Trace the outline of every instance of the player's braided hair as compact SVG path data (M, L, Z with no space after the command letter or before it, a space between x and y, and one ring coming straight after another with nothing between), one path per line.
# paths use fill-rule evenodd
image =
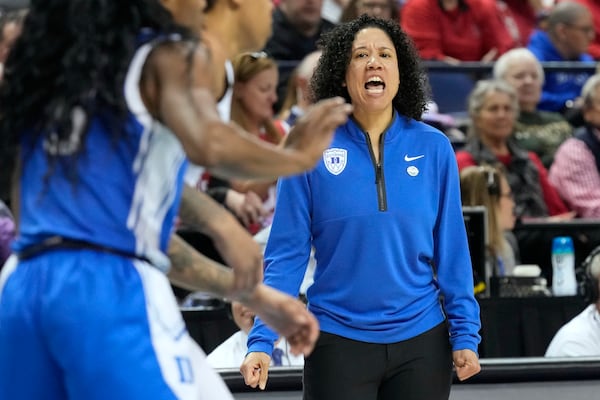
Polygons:
M123 93L124 80L142 28L149 28L157 32L177 32L188 38L193 38L190 33L175 24L171 15L157 0L31 0L28 14L25 20L22 33L12 49L6 62L3 81L0 87L0 165L3 174L11 170L14 164L16 149L25 130L33 143L43 138L54 143L67 142L73 146L68 157L68 162L73 162L81 152L91 115L113 115L112 123L120 122L128 114ZM74 110L83 118L81 128L74 131L72 122ZM123 134L116 123L110 131L116 140ZM57 152L47 151L51 166L58 157Z

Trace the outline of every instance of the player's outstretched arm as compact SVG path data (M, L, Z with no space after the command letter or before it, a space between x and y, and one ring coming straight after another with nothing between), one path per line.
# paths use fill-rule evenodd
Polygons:
M164 123L178 136L189 158L193 163L207 167L213 174L228 179L236 178L247 179L275 179L281 176L291 175L313 168L330 142L335 128L346 121L352 107L340 98L324 100L314 105L308 114L293 131L293 140L284 148L266 142L246 132L234 123L225 123L220 120L212 90L211 66L207 52L201 44L191 51L189 43L166 43L154 50L146 63L141 84L144 102L152 114Z

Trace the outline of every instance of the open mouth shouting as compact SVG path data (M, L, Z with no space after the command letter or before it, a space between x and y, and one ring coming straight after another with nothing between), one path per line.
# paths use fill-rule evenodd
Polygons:
M368 93L373 94L379 94L383 93L384 90L386 85L382 78L378 76L373 76L368 79L364 86Z

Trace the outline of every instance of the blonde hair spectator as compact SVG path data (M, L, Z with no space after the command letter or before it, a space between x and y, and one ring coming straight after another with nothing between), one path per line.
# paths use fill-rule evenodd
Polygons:
M487 209L488 257L488 262L486 267L489 271L488 276L495 275L510 275L516 263L515 258L516 251L506 238L505 234L511 231L514 227L515 221L513 196L506 177L501 167L497 168L487 165L465 167L460 173L461 198L463 206L483 206Z
M277 65L274 59L270 57L264 52L245 52L234 57L232 61L235 76L234 91L231 112L231 119L239 124L245 129L252 133L258 133L250 120L253 116L251 118L249 109L252 105L251 102L246 102L243 92L249 83L260 74L266 71L273 71L275 75L275 86L271 88L271 84L266 82L259 85L258 90L263 91L272 90L273 100L273 104L277 99L276 89L277 79ZM282 138L282 133L273 125L272 116L269 118L263 118L260 122L261 126L264 130L265 139L272 143L279 143Z

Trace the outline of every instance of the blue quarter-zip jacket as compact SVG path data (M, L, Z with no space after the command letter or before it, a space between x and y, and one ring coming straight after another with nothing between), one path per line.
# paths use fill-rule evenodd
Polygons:
M447 316L452 348L477 350L480 337L479 307L473 293L472 271L461 205L457 164L452 147L444 134L429 125L395 114L393 121L381 137L379 165L375 162L367 134L352 119L337 129L332 144L313 171L280 180L273 224L265 255L265 283L293 296L297 296L313 244L317 263L313 284L307 291L308 306L319 321L321 330L355 340L374 343L393 343L412 338L438 325ZM257 318L248 340L249 352L259 351L271 354L277 335Z

